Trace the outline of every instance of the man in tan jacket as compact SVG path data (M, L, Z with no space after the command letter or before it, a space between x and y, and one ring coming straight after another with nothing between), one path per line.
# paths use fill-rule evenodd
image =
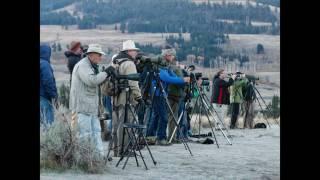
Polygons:
M125 90L122 90L119 95L112 97L113 108L112 117L112 130L113 146L114 156L119 157L124 149L122 149L123 130L124 116L125 112L126 94ZM122 75L134 74L137 73L136 66L134 62L137 55L138 48L136 48L134 43L132 40L128 40L123 43L123 47L120 53L115 57L113 62L115 66L119 65L119 74ZM133 81L129 80L128 82L130 90L129 92L130 96L130 103L134 106L143 101L141 96L141 92L139 88L138 81ZM128 117L126 123L133 123L133 115L128 109ZM128 142L128 136L126 133L123 141L124 147Z

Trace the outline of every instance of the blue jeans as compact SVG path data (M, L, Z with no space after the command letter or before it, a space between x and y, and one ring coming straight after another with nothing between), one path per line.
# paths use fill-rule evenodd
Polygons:
M166 132L168 121L167 106L164 97L160 96L154 96L153 103L152 116L149 121L147 127L148 127L147 132L147 136L153 136L157 135L157 139L160 140L166 139Z
M109 132L113 131L112 130L112 108L111 97L109 96L104 96L103 102L104 104L105 110L108 111L110 118L111 121L110 122L107 127Z
M185 109L185 103L182 98L181 101L179 103L179 117L182 111L183 113L182 119L181 119L179 124L180 126L180 130L177 130L177 139L184 139L188 138L188 126L187 117L187 113Z
M104 150L101 135L101 129L100 122L97 116L79 113L78 114L78 127L79 137L80 141L88 141L92 140L95 146L96 152L101 155L104 156Z
M40 123L46 126L52 124L54 120L54 112L53 107L51 103L48 99L45 98L40 96Z

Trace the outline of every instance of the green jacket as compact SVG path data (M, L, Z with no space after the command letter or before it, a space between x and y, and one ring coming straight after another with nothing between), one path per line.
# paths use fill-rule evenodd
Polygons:
M246 85L248 81L248 79L246 78L243 79L235 80L232 86L230 86L230 103L241 103L243 102L243 98L242 89L245 88Z
M169 98L173 98L177 100L181 98L180 97L184 96L184 87L182 87L178 85L173 84L169 84L168 87L168 94ZM171 64L169 65L169 69L170 69L179 77L183 77L183 74L181 68L173 64Z

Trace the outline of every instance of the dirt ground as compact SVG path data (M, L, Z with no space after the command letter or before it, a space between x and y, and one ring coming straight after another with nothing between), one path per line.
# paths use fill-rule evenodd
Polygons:
M153 155L158 164L154 166L148 153L145 149L142 152L145 158L149 170L144 169L141 159L139 159L140 167L137 167L134 158L130 158L126 168L122 170L123 161L119 167L114 167L118 159L116 158L109 164L107 164L107 169L105 173L101 174L93 174L91 175L78 172L69 171L62 173L51 172L47 171L40 174L41 180L98 180L106 179L129 180L141 179L156 180L166 180L170 179L179 180L203 180L212 179L243 180L248 179L275 180L280 179L280 129L274 125L272 128L264 129L251 129L253 130L244 129L230 130L229 132L232 136L232 145L227 144L227 140L223 137L221 132L215 132L217 137L220 148L217 148L216 144L212 144L208 145L195 143L188 143L193 155L192 157L182 144L176 144L169 146L150 146ZM204 129L203 132L209 132L209 129ZM107 141L105 145L107 148Z

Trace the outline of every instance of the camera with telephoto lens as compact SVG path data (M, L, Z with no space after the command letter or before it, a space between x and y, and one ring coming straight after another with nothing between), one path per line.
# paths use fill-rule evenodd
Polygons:
M113 71L108 73L109 77L110 76L112 77L109 79L118 80L126 80L139 81L140 79L140 73L131 74L125 75L121 75L116 72L118 71L113 70ZM104 66L102 66L102 71L106 71L104 70L109 69Z
M202 73L200 72L196 73L195 72L195 76L196 80L198 80L202 77Z
M145 67L149 68L151 70L155 70L159 67L165 67L169 65L169 63L164 60L161 56L151 57L147 56L142 53L139 53L136 58L136 62L137 61L139 60L140 62L137 66L137 70L138 72L142 72Z
M203 77L202 79L201 77L202 81L201 86L209 86L210 84L209 79L207 77Z
M239 74L241 73L234 73L236 74L232 73L231 73L227 74L228 79L229 78L232 78L233 75L236 75L236 78L240 78L240 75L243 73Z
M259 81L259 77L257 77L253 75L247 75L246 73L246 78L250 81Z

